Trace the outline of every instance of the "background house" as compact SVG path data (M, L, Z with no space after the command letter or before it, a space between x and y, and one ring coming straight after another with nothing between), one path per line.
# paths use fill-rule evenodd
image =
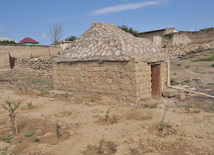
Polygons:
M37 45L40 43L36 41L29 37L28 37L26 38L25 38L19 42L19 44L24 45Z

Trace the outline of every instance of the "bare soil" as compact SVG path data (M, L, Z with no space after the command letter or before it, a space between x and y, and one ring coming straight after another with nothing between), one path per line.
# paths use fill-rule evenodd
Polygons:
M210 155L214 154L214 118L213 107L214 101L213 99L186 93L187 99L181 101L176 98L165 99L161 97L160 101L165 105L169 105L169 109L165 114L163 131L160 124L164 114L164 110L160 106L154 107L155 106L145 108L124 103L103 95L95 94L94 101L91 103L91 94L73 94L72 92L52 91L52 80L36 77L32 78L25 75L8 74L0 77L0 154L39 155L94 155L98 154L99 150L104 154L109 155L153 155L157 154L196 155ZM211 66L212 62L190 62L193 57L173 60L171 67L172 78L175 78L175 82L192 87L201 92L213 95L214 88L210 83L214 82L213 68ZM19 133L16 137L12 131L10 120L7 112L1 107L9 97L10 102L21 102L16 118ZM57 120L60 126L60 136L56 137L56 124ZM198 71L194 71L196 63L199 68ZM188 110L186 104L191 102L191 106ZM26 104L32 101L32 108ZM183 81L187 79L191 80L188 84ZM26 134L33 134L26 138ZM206 72L206 74L201 74L198 72ZM108 109L110 111L106 117ZM199 81L192 79L201 79ZM201 71L200 67L204 68Z

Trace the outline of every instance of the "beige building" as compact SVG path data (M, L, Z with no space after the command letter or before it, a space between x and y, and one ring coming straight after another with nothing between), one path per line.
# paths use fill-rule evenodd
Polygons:
M159 98L166 87L167 75L167 66L166 62L167 58L159 52L152 42L147 39L141 38L137 38L125 32L111 24L95 22L88 30L79 37L64 50L62 55L54 65L54 72L53 76L54 80L54 88L57 89L81 93L91 93L93 92L103 94L121 100L134 103L138 103L139 101L154 98Z
M141 36L148 39L152 41L154 41L154 37L159 36L160 37L166 34L168 34L172 33L177 32L174 27L172 28L168 28L156 30L151 31L143 32L140 33Z

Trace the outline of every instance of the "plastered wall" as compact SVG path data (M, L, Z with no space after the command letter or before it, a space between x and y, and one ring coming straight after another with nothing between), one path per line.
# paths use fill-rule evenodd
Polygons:
M105 94L115 98L119 100L130 102L137 103L141 100L151 99L151 66L147 62L131 59L130 61L122 62L106 62L100 63L97 61L86 62L64 63L55 63L53 73L54 87L55 89L71 91L76 92L89 93L93 92ZM160 87L160 96L162 91L165 88L164 84L166 84L166 73L161 73L160 78L161 78ZM164 63L161 63L161 72L166 72L165 65Z
M0 69L10 69L9 55L4 53L0 53Z
M58 52L62 53L62 49L58 47L41 46L28 46L12 45L0 45L0 53L10 53L11 56L16 58L27 57L33 57L31 58L39 57L54 56L58 55Z

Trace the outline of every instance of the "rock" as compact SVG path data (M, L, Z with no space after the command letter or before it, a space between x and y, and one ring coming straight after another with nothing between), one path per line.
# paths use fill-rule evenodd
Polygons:
M178 90L176 89L169 89L169 88L163 91L163 96L166 97L170 97L168 98L174 97L178 95Z
M183 93L179 93L178 96L178 100L182 100L186 99L186 95Z
M155 107L159 109L164 109L166 106L163 104L159 104Z

